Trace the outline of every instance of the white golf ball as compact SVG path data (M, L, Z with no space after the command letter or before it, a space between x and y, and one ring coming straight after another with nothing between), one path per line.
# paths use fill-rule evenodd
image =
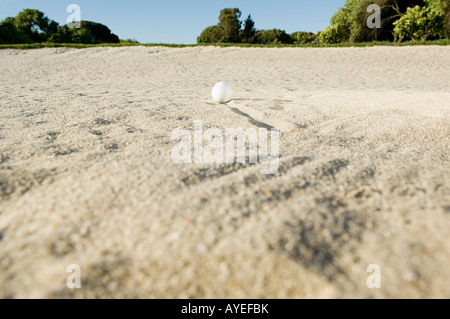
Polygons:
M221 103L227 103L232 100L233 92L232 88L228 83L224 82L219 82L213 87L212 92L212 96L215 101Z

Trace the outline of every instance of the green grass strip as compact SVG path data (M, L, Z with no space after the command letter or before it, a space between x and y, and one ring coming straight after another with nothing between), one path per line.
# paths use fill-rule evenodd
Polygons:
M48 43L22 44L1 44L0 49L16 49L23 50L28 49L51 48L56 48L63 47L80 49L102 47L126 47L133 46L156 47L170 47L177 48L194 47L209 46L222 47L265 48L308 48L349 47L363 47L386 46L405 46L432 45L445 46L450 45L450 39L441 39L443 40L427 41L410 41L398 43L394 42L373 42L351 43L329 44L260 44L228 43L200 44L175 44L153 43L146 44L134 43L94 44L70 44Z

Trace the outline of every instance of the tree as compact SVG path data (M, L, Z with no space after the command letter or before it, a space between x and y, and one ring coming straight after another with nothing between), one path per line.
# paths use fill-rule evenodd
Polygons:
M50 36L58 31L58 24L54 21L49 19L45 16L43 12L33 9L25 9L19 13L14 19L14 25L18 31L24 34L33 42L45 42Z
M286 30L275 29L271 29L273 30L261 30L257 32L257 43L264 44L291 44L294 42L291 36L284 31Z
M361 42L377 40L388 41L396 40L397 35L394 31L394 27L393 23L405 15L406 11L409 6L421 5L425 5L425 0L347 0L346 5L342 8L331 18L331 25L338 25L343 35L342 42ZM375 4L380 7L382 16L380 29L375 28L371 29L367 27L367 19L371 13L367 13L367 9L370 4ZM432 1L450 1L448 0L429 0Z
M444 15L433 10L428 7L415 6L414 8L408 8L405 16L394 22L394 32L399 36L400 40L408 37L415 41L420 40L426 40L431 37L439 38L444 37Z
M94 38L94 43L120 43L120 40L118 36L112 33L110 29L106 26L102 24L94 22L88 21L81 21L81 29L89 31ZM84 37L85 42L88 36L89 36L87 32L77 33L82 37Z
M240 43L241 39L240 35L242 22L239 20L241 16L241 11L237 8L227 8L220 11L219 21L218 25L207 27L197 39L197 43ZM248 21L248 22L250 26L250 21Z
M390 28L391 23L390 18L398 14L390 7L390 2L394 2L396 0L347 0L345 7L340 9L331 19L331 25L338 25L343 34L342 42L363 42L377 40L393 40L392 27ZM381 10L381 29L375 28L372 29L367 26L367 20L372 13L367 11L368 7L373 4L379 6Z
M237 8L228 8L221 11L219 18L219 23L218 27L221 33L221 37L219 41L221 43L239 43L240 41L239 33L241 28L241 21L239 20L241 16L241 11Z
M255 27L255 23L252 19L250 14L244 22L244 27L242 31L240 33L241 42L244 43L255 43L256 39L256 33L257 31Z
M349 42L351 38L351 27L352 23L350 19L350 16L348 7L347 6L343 8L340 8L336 14L331 18L331 25L338 25L341 29L343 36L342 41L345 42Z
M14 44L19 43L49 42L56 43L82 43L86 44L101 43L120 43L119 37L111 32L109 28L102 24L88 21L81 21L81 29L74 28L70 29L67 25L61 26L56 22L45 16L44 13L34 9L26 9L18 13L16 17L8 17L0 23L0 43Z

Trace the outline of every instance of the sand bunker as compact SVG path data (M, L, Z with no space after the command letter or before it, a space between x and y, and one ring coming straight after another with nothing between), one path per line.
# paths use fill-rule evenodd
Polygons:
M0 297L5 298L313 298L391 298L450 297L450 155L450 47L410 47L332 48L225 48L205 47L183 48L141 47L74 49L0 50ZM174 164L170 153L176 142L171 140L171 132L178 128L192 130L196 120L224 132L228 128L274 127L280 131L280 165L277 175L261 175L260 164ZM233 86L234 100L224 106L211 99L211 86L223 79ZM67 288L67 265L78 264L81 270L81 289ZM369 289L367 266L377 264L381 271L381 289Z

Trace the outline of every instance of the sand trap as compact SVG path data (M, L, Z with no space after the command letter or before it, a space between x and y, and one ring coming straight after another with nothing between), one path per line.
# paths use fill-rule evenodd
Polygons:
M327 48L298 49L230 48L199 47L178 49L157 47L99 48L83 49L0 50L0 298L95 298L319 298L393 298L450 297L450 68L450 47L419 47ZM280 172L275 175L260 175L259 165L205 164L178 165L171 160L171 151L177 141L171 141L171 132L177 128L193 129L194 120L201 120L206 128L248 128L266 125L280 130ZM211 87L221 79L232 84L235 99L225 106L212 102ZM77 263L81 270L81 289L68 290L66 267ZM381 267L381 289L367 288L367 266L375 263Z

